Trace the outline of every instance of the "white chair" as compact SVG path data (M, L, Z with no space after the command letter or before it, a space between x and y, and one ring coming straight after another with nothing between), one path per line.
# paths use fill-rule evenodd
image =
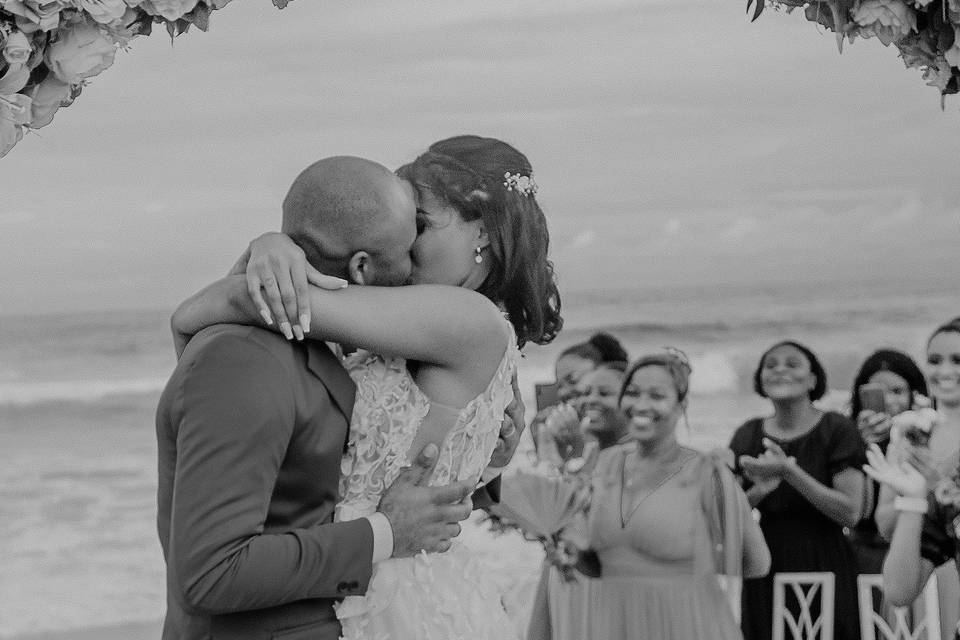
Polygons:
M923 616L918 618L911 630L909 622L910 607L892 607L893 620L885 619L883 613L874 610L874 591L882 591L882 575L876 574L858 575L858 587L859 613L862 640L940 640L940 616L938 587L935 573L930 577L918 601L922 598L922 605ZM913 611L917 612L920 607L913 607Z
M796 572L794 573L777 573L774 577L773 626L773 640L786 640L785 632L788 627L790 631L790 640L833 640L835 577L832 572ZM796 618L786 605L786 594L788 586L800 607ZM819 601L819 616L814 620L813 605L815 601Z

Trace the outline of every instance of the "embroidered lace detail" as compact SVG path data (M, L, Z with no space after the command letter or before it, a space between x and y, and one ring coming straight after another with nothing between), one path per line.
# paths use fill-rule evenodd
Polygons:
M419 426L429 410L430 402L410 375L402 358L385 358L361 350L348 357L345 366L356 384L357 390L347 449L341 463L340 500L336 508L336 519L342 522L374 513L384 490L395 480L401 468L409 463L410 447ZM457 420L441 444L435 469L429 483L438 486L467 479L478 481L493 452L506 407L513 399L512 380L519 358L519 351L512 338L500 365L485 391L460 410Z
M479 638L506 639L515 637L492 580L482 578L482 570L464 547L456 543L453 550L444 554L422 554L416 558L391 559L377 564L366 595L348 597L334 607L342 623L344 640L387 640L414 637L428 639ZM402 467L409 464L410 445L431 404L410 375L403 358L385 358L361 351L349 356L344 364L358 387L346 452L341 465L340 500L335 511L337 521L351 520L374 513L385 489L395 480ZM478 482L495 448L505 410L513 398L512 380L520 357L512 328L509 343L497 370L486 390L460 410L456 421L440 445L437 464L429 484L437 486L467 479Z
M408 451L418 428L429 409L429 401L416 385L406 368L406 361L401 358L383 358L360 350L347 358L345 365L357 387L347 449L342 459L339 490L341 499L336 507L335 516L336 521L347 521L374 513L385 488L391 484L407 461Z

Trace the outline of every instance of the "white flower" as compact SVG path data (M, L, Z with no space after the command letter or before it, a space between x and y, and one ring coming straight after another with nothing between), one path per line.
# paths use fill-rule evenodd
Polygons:
M28 124L31 114L31 98L22 94L16 94L7 96L0 96L0 159L7 154L23 136L23 125Z
M865 38L876 36L885 46L898 40L917 30L916 15L915 11L900 0L864 0L852 14L853 20L860 26L859 35Z
M48 45L45 56L46 64L59 80L68 84L79 84L85 79L98 74L113 64L117 48L115 43L105 36L98 26L86 21L72 23L68 28L60 30L59 37Z
M26 86L30 76L30 71L24 64L11 64L0 78L0 96L9 96L17 93Z
M71 95L71 89L70 85L62 82L55 77L50 75L34 89L32 97L31 118L30 124L31 128L39 128L45 126L51 122L56 111L65 103L69 103Z
M128 7L125 13L108 24L105 25L106 30L111 38L122 47L126 46L132 39L140 34L141 25L136 22L140 16L136 10Z
M32 50L30 42L26 35L19 31L14 31L8 37L3 47L3 58L10 64L26 64L29 59Z
M39 30L46 32L55 29L59 26L61 9L71 8L72 4L69 0L0 0L0 7L18 17L18 26L27 31L31 32Z
M136 3L148 13L152 15L158 15L169 21L174 21L179 19L194 9L199 0L142 0L144 1Z
M97 22L101 24L109 24L124 15L128 8L127 3L123 0L76 0L80 7L85 11Z

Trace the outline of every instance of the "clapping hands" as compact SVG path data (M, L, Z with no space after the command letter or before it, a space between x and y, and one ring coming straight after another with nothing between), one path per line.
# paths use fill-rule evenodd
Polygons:
M778 484L796 463L795 458L786 455L782 448L769 438L764 438L762 442L765 448L764 452L757 457L744 455L740 457L740 464L746 476L754 483L776 481Z

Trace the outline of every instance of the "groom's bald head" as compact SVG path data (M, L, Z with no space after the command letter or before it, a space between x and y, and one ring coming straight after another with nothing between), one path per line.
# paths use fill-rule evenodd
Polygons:
M284 200L282 229L303 249L310 263L322 272L347 278L356 283L381 285L400 284L406 280L410 271L409 250L416 236L416 204L411 186L381 165L361 158L345 156L336 156L323 159L311 165L296 178Z

